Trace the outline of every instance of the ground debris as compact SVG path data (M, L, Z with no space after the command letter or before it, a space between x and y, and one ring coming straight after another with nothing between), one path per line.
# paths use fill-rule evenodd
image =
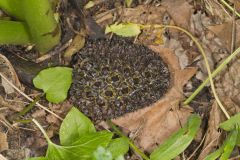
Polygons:
M217 149L221 142L221 132L219 132L218 127L219 129L219 124L220 124L223 118L222 119L222 114L220 108L218 107L216 101L214 104L213 102L212 108L209 114L208 126L207 130L205 134L206 134L206 138L200 154L198 158L199 160L203 159L209 154L210 154L216 147Z
M177 131L186 121L188 116L191 114L192 110L191 108L179 108L179 105L183 97L182 91L183 87L187 82L196 72L196 68L189 68L182 70L180 68L177 57L173 54L172 50L168 49L163 49L162 47L152 46L151 47L154 51L160 53L162 58L169 64L169 69L172 74L172 83L171 88L164 97L150 107L142 109L136 112L130 113L125 116L119 118L113 121L115 123L131 133L135 133L137 130L137 134L135 135L136 143L143 149L148 151L152 151L156 146L156 144L160 144L170 135L175 131Z
M1 152L8 149L9 147L8 148L7 134L0 131L0 143L1 141L0 146L0 152Z
M140 108L146 107L157 101L159 99L165 94L170 84L170 74L166 65L159 55L146 47L138 44L133 44L132 40L114 37L110 40L101 40L89 41L83 49L76 55L77 61L76 65L74 65L73 77L74 81L70 91L71 99L74 105L79 107L82 112L92 118L94 121L99 120L104 120L121 116L126 113L135 111Z

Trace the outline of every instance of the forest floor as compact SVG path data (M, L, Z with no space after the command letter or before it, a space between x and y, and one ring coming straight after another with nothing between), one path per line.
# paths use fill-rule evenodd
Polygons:
M233 11L240 13L240 1L228 0L228 4L235 10L232 10L216 0L142 0L134 1L128 8L122 0L94 0L89 3L79 0L62 0L56 9L59 15L62 31L61 43L46 55L41 55L29 46L2 46L0 50L0 73L10 80L10 84L0 77L0 160L21 160L31 157L46 155L47 142L42 134L33 123L28 123L28 120L34 118L43 126L49 136L54 142L59 143L58 133L61 122L56 116L47 112L37 105L32 110L16 119L16 113L20 112L31 103L25 96L36 99L42 92L33 88L32 79L39 71L47 66L65 65L70 66L74 63L70 56L81 50L90 41L105 37L104 30L106 26L116 23L132 23L148 25L168 25L181 27L191 33L203 47L211 70L212 71L240 46L240 23L238 15L233 13ZM202 121L201 126L194 140L186 150L175 159L201 160L220 146L226 137L226 132L219 129L219 124L227 119L215 99L209 83L205 86L199 94L188 104L183 102L209 77L204 59L199 49L190 37L181 31L172 28L158 29L150 27L146 29L137 37L130 39L133 43L143 45L149 48L159 55L169 69L168 89L163 88L161 97L152 104L119 116L114 116L112 120L127 136L133 140L135 145L146 153L151 153L158 145L163 143L168 137L181 128L191 114L196 113L201 116ZM232 60L214 79L216 92L228 115L232 116L240 111L240 76L239 57ZM50 103L42 96L38 102L59 116L64 118L74 103L73 97L79 98L70 92L67 100L59 104ZM240 159L239 148L235 148L231 155L232 159ZM99 130L107 128L104 121L94 121ZM126 159L134 160L141 159L135 154L130 151ZM114 39L114 35L107 35L108 39ZM93 49L98 51L100 46L95 45ZM93 119L97 119L94 114L88 114ZM119 52L128 49L119 47ZM14 89L13 85L20 90Z

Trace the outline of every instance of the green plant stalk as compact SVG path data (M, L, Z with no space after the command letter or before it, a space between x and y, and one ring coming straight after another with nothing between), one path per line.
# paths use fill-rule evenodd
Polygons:
M44 53L48 51L58 44L60 40L60 37L61 33L60 28L54 17L54 16L51 5L49 1L50 0L21 0L21 1L23 8L24 15L24 19L28 25L32 38L33 43L35 44L37 49L41 52Z
M30 43L30 37L26 27L25 23L12 21L0 20L0 44L2 45L6 44L21 45L25 45Z
M24 18L24 13L22 9L22 0L0 0L0 8L2 8L4 12L5 12L10 15L14 16L16 19L23 20Z
M33 122L32 121L32 119L18 119L14 121L16 122L26 124Z
M211 75L212 75L213 79L217 74L218 76L218 73L224 69L224 68L232 59L236 57L239 52L240 54L240 47L238 48L229 56L213 71ZM210 78L208 77L191 95L191 96L187 98L184 102L185 105L189 104L199 93L209 82Z
M130 147L139 155L145 160L150 160L147 155L144 154L139 148L135 146L133 142L120 131L110 120L107 120L108 125L115 131L115 133L121 137L126 138L126 139L128 142Z
M46 132L43 128L39 123L37 123L39 122L34 119L32 119L32 122L34 122L43 134L46 139L48 143L52 143L52 142L48 136Z
M212 74L211 72L209 63L205 53L201 45L198 41L191 33L186 30L182 28L177 26L167 25L153 25L156 28L170 28L175 29L181 31L187 35L191 38L198 48L203 57L204 61L205 61L206 67L208 74L211 86L211 87L214 97L215 98L217 103L227 118L230 119L230 117L228 113L223 105L220 100L216 92L213 80ZM148 28L152 26L152 25L139 25L143 28Z
M43 94L39 95L35 98L33 102L32 102L28 105L26 106L28 107L26 107L18 113L17 112L17 116L23 116L24 115L32 109L40 99L43 95L44 97L44 94L42 95Z
M230 10L234 13L240 18L240 14L231 6L224 0L220 0L220 2L224 5Z

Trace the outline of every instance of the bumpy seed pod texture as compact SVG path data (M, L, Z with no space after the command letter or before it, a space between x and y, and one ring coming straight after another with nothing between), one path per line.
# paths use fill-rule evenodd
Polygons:
M132 40L113 37L115 38L108 40L89 40L81 51L75 55L76 62L74 66L73 75L73 83L70 92L70 101L94 121L104 120L119 117L126 113L134 111L141 108L146 107L152 104L162 97L169 87L170 81L170 74L166 64L163 61L158 54L154 53L153 51L142 45L133 44Z

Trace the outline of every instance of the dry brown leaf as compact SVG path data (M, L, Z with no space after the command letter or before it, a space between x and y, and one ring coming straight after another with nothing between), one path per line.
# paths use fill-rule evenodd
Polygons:
M208 26L208 29L212 31L217 37L221 39L221 41L225 44L226 48L230 51L231 46L232 32L232 23L233 22L229 21L224 23L223 24L211 26ZM236 40L235 41L235 45L236 47L240 46L240 20L236 20L236 27L235 36Z
M225 21L231 20L232 17L231 17L229 13L223 5L220 4L218 0L204 0L204 4L207 11L217 23Z
M182 27L186 29L189 29L190 18L193 11L193 6L192 6L185 0L162 0L162 2L161 3L164 8L166 8L167 12L168 12L175 23L178 26Z
M164 48L157 46L150 46L151 49L160 54L169 66L172 76L172 87L164 97L157 102L151 106L126 115L117 119L113 120L113 122L132 133L137 132L136 139L139 146L145 150L150 151L158 144L162 143L165 139L175 131L177 131L186 121L192 110L190 109L179 109L179 104L184 97L182 93L184 84L196 73L196 68L189 68L181 70L177 58L170 49Z
M8 145L7 138L7 134L0 131L0 152L1 152L8 149L9 148Z
M228 0L233 4L235 4L235 7L238 12L240 12L240 1L236 0Z
M84 46L85 42L85 37L83 31L81 32L75 36L70 45L66 50L64 54L64 56L66 63L69 63L72 56L74 54L77 52Z
M233 64L228 65L228 66L221 74L218 78L216 82L216 86L218 94L229 114L232 115L236 114L236 113L240 112L240 100L239 96L240 92L240 67L239 69L240 60L238 59L236 59L236 60L231 63Z
M219 141L221 133L219 131L218 133L219 124L221 123L222 119L222 112L218 106L216 102L214 104L213 102L212 108L209 115L210 115L208 122L208 128L206 134L206 138L203 147L203 149L200 154L198 158L200 160L204 159L210 152L217 147L218 147L220 141Z
M18 77L13 67L7 58L0 53L0 67L1 73L5 75L8 79L10 79L12 83L14 83L19 89L21 86L21 85L18 79ZM1 85L2 85L5 90L5 93L8 94L14 93L14 91L13 87L10 86L6 81L0 77L0 79L2 79L2 84L0 84Z
M5 157L0 154L0 160L7 160Z
M122 22L128 22L144 24L162 24L163 22L165 17L166 9L163 8L165 7L159 7L144 5L140 5L134 8L117 8L114 12L110 12L108 11L95 16L96 22L102 26L105 26L113 23L114 18L114 14L115 14L119 15Z
M3 87L5 91L1 92L0 90L0 107L6 107L11 109L15 111L19 111L22 110L23 106L25 105L21 98L18 98L20 95L16 92L15 91L12 86L11 86L4 80L0 77L0 83L0 87ZM0 53L0 72L17 87L22 90L23 90L23 88L20 83L17 75L13 67L7 58ZM6 99L6 94L11 94L12 99Z

